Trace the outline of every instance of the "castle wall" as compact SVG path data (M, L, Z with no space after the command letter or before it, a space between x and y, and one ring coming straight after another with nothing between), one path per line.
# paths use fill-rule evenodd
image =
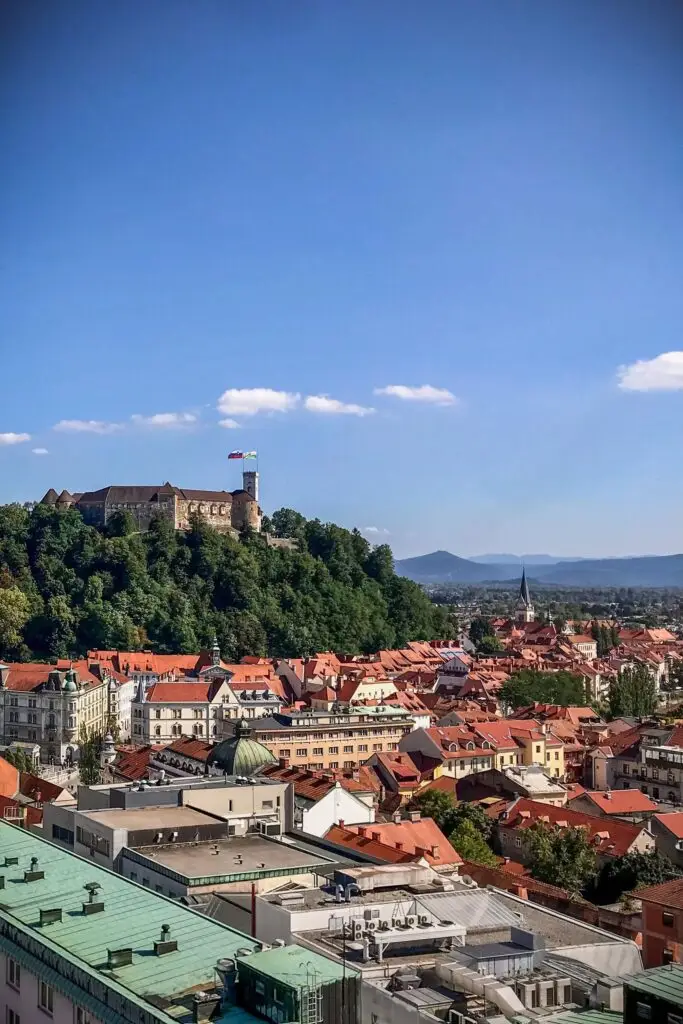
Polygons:
M212 527L222 532L231 531L233 527L233 501L215 502L194 500L190 501L177 498L176 502L175 523L176 529L187 530L190 526L190 515L198 513Z

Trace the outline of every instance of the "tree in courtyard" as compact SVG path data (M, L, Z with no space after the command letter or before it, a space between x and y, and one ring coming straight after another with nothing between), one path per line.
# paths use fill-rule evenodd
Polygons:
M662 883L682 876L683 873L666 857L656 850L648 853L635 852L607 860L598 873L590 894L594 902L602 904L616 902L625 894L641 888Z
M586 700L585 684L583 678L567 671L551 672L541 672L531 669L525 669L512 675L502 687L500 693L500 699L504 706L512 710L530 705L535 702L553 704L564 706L582 706Z
M420 810L422 816L433 819L444 834L449 835L456 830L465 822L470 823L486 843L490 838L493 831L493 823L479 804L462 801L456 802L450 794L437 790L429 790L415 797L413 805Z
M503 650L503 646L496 636L492 635L486 635L477 643L477 653L484 656L493 654Z
M463 818L455 829L451 832L449 839L451 844L464 860L472 861L484 865L493 867L497 866L497 860L481 834L471 820Z
M645 665L637 664L623 669L621 673L610 681L608 696L609 711L612 718L623 716L642 717L652 716L657 707L657 695L654 679Z
M538 880L561 887L572 893L581 893L594 877L596 870L596 854L584 829L576 827L561 828L557 826L549 826L545 823L537 822L525 831L526 846L532 876Z
M495 632L492 625L491 620L483 616L476 616L471 622L469 630L469 638L476 647L481 642L484 637L491 637Z
M102 743L102 736L97 733L89 732L84 728L81 733L79 745L79 760L78 764L80 781L85 787L99 784L102 780L102 773L100 761L100 755Z

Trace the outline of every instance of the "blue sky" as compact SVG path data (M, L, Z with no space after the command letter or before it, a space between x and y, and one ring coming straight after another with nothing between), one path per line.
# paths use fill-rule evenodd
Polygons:
M576 0L519 2L362 0L230 0L121 0L117 3L16 1L3 7L0 113L4 155L0 211L0 501L38 498L49 486L81 490L116 483L172 482L182 486L237 487L238 464L225 461L231 448L259 449L264 509L291 505L309 516L359 526L403 557L442 547L460 554L506 550L585 555L680 551L683 490L683 117L683 13L676 3Z

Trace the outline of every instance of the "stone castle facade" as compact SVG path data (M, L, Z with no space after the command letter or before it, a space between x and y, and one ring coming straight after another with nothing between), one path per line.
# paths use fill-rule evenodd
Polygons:
M237 534L247 526L259 533L261 529L262 514L258 501L258 472L244 471L243 476L243 488L233 491L216 491L179 488L167 482L161 486L110 486L94 491L71 494L64 489L59 495L52 487L41 500L41 504L47 504L62 508L75 507L89 525L104 526L115 512L124 510L130 513L141 531L146 531L154 517L164 517L171 521L177 530L189 529L191 515L198 512L207 523L218 530Z

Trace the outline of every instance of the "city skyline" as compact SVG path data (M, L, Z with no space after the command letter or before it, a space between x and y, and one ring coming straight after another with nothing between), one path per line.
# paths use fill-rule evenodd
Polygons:
M656 18L639 3L504 7L492 22L477 5L437 2L426 12L408 3L306 8L293 14L267 3L256 18L247 8L153 2L111 10L77 2L60 11L29 1L3 13L5 37L14 41L2 72L7 96L0 120L11 154L0 204L3 267L0 296L5 386L0 414L0 502L38 500L50 486L78 491L113 484L160 484L233 489L239 476L226 460L231 449L259 450L264 512L283 506L363 530L369 541L390 543L398 558L433 551L562 551L562 557L657 554L680 551L681 451L683 213L680 203L681 12L673 3L659 5Z

